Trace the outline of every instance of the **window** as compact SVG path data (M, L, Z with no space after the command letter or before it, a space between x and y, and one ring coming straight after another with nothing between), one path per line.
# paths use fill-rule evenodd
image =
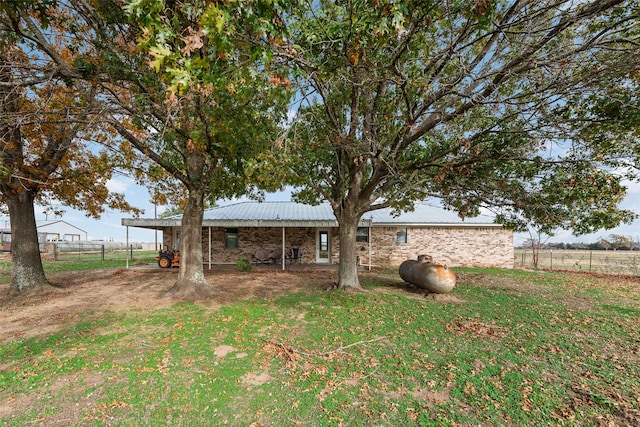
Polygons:
M238 246L238 229L236 228L226 228L224 231L224 242L225 248L237 248Z
M357 229L356 238L356 242L360 242L367 243L369 240L369 229L364 227L360 227Z
M396 234L396 242L399 243L407 243L407 229L405 228L403 229L399 229Z

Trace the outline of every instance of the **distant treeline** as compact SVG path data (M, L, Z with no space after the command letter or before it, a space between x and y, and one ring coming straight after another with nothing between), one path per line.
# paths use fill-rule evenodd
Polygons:
M602 238L596 242L590 243L564 243L560 242L556 243L546 243L541 241L540 239L536 240L529 239L524 241L522 245L517 248L520 249L529 249L533 248L542 249L556 249L579 250L640 250L640 240L631 238L632 237L616 234L611 234L608 239Z

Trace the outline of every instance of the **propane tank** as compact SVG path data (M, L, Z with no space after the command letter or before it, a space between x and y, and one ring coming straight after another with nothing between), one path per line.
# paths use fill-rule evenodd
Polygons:
M430 256L420 255L417 260L407 260L402 263L399 268L399 274L402 279L407 282L415 285L430 292L443 294L451 292L455 285L456 280L455 273L448 269L446 265L434 264Z

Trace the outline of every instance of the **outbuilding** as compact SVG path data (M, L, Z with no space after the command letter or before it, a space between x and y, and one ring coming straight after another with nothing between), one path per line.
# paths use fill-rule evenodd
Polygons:
M284 266L288 260L309 264L337 264L339 259L339 242L338 223L328 202L315 206L293 202L266 202L248 201L207 209L204 214L202 239L205 264L233 264L243 257L256 262L266 262L263 254L272 254L271 260ZM483 215L462 220L454 212L424 203L417 203L411 212L396 213L390 208L369 212L361 219L357 234L357 250L360 264L366 266L397 265L420 254L430 254L436 262L454 266L467 266L513 268L513 232L494 222L493 218ZM122 226L163 230L163 247L180 250L181 219L179 215L164 219L122 218Z
M52 242L64 242L87 241L88 236L87 232L63 220L57 219L51 220L36 221L36 225L39 245L43 245ZM10 223L7 219L4 223L4 228L0 228L0 250L7 252L11 250L11 230Z

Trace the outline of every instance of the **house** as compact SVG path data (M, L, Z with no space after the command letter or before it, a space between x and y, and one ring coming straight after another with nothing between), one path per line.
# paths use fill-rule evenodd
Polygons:
M36 225L39 244L46 244L47 242L70 241L86 241L88 237L87 232L63 220L54 220L36 221ZM4 224L4 228L0 229L0 250L6 251L10 251L11 247L11 229L9 221L5 219Z
M419 202L413 211L394 216L391 208L369 212L361 219L357 233L357 250L361 265L398 265L406 259L415 259L418 254L430 254L436 262L454 266L490 266L508 268L513 267L513 232L494 222L492 217L482 216L461 220L454 212ZM259 248L288 254L291 248L299 248L301 252L301 262L312 264L336 264L339 260L339 240L338 223L328 203L313 206L292 202L259 202L249 201L209 209L204 212L202 242L205 263L212 264L235 263L241 258L251 259ZM177 216L164 219L122 218L122 226L162 230L164 248L176 249L180 248L181 216Z

